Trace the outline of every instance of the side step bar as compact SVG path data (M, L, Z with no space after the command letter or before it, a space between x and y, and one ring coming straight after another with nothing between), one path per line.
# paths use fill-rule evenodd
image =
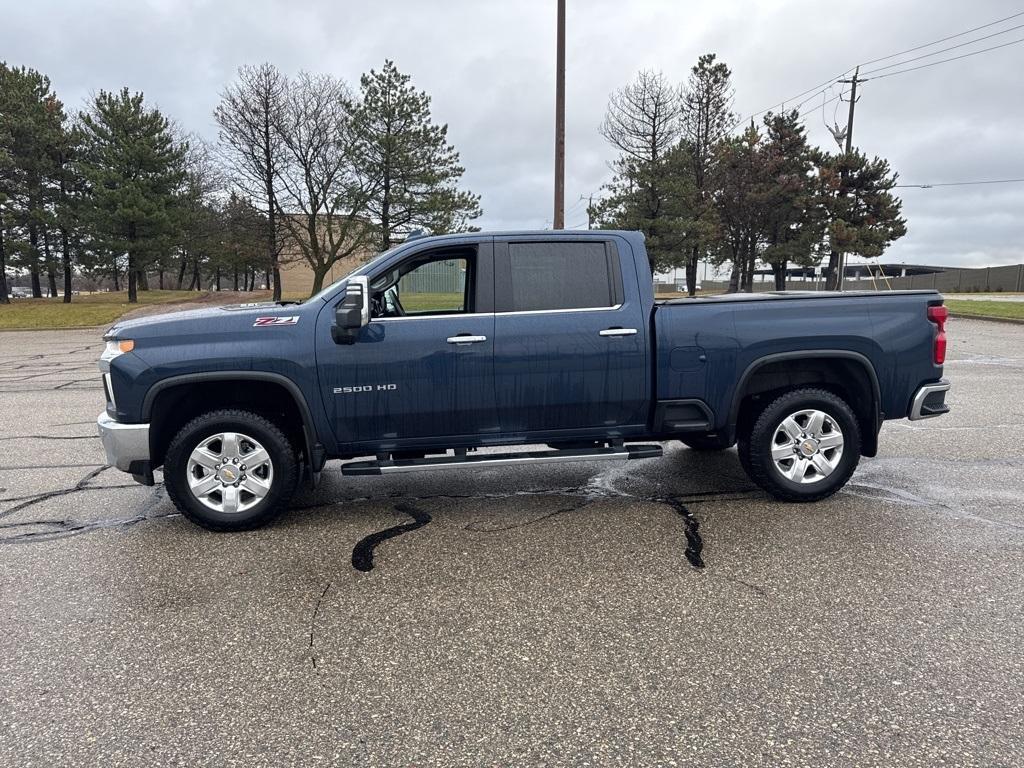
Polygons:
M662 447L658 445L637 444L623 446L583 449L547 450L515 453L445 456L435 456L418 459L404 459L384 461L363 461L349 462L342 465L342 475L377 475L439 469L450 469L474 467L487 467L564 462L603 460L622 460L656 458L662 456Z

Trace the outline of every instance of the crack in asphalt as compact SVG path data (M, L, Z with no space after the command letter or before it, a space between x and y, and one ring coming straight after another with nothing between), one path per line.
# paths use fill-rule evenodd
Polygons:
M98 439L97 435L68 436L40 435L13 435L0 437L0 440L38 439L39 440L80 440L85 439L94 440Z
M11 470L28 470L51 469L55 470L72 468L95 467L104 466L96 463L86 463L76 464L43 465L0 465L0 471Z
M15 501L21 501L22 503L0 512L0 518L6 517L14 513L47 500L80 492L86 489L89 482L106 470L110 468L107 464L89 472L70 488L47 491L29 496L2 500L6 502Z
M126 527L145 521L176 516L180 513L176 510L154 513L155 509L164 499L166 495L163 484L155 486L153 492L140 508L139 512L130 517L106 518L88 521L81 521L70 519L46 520L36 520L8 523L0 523L0 530L15 530L23 528L45 527L50 530L34 531L27 531L10 535L0 535L0 544L31 541L35 542L56 540L103 529ZM138 486L119 486L91 487L77 488L78 491L136 487ZM75 488L67 491L53 494L64 495L76 492ZM0 514L1 517L15 509Z
M490 527L482 527L477 525L472 521L463 527L463 530L481 533L500 533L530 526L545 521L562 514L575 511L587 505L588 501L585 501L577 505L569 507L558 509L523 522L500 526Z
M387 540L418 529L428 524L432 521L431 515L411 504L401 503L394 506L394 510L413 518L412 522L390 527L371 534L358 541L352 551L351 561L354 568L361 572L368 572L374 568L373 555L377 545Z
M703 550L703 539L699 531L700 524L693 514L678 497L673 496L660 500L660 503L667 504L672 508L684 519L685 533L687 544L684 554L689 563L695 568L702 569L706 566L702 556Z
M334 581L328 581L316 602L310 622L310 639L309 646L313 670L317 669L316 654L313 652L315 640L315 630L316 620L325 597Z
M734 490L700 492L692 502L687 495L655 496L643 496L621 491L606 483L600 474L586 485L569 488L518 491L510 493L484 494L434 494L422 496L412 496L397 494L383 498L366 497L306 506L299 509L315 509L349 502L382 501L398 497L407 501L426 502L436 500L491 499L507 500L525 496L541 497L556 496L575 496L583 499L579 504L554 510L522 522L492 527L483 525L477 521L471 521L461 528L469 532L488 533L501 533L536 524L579 509L595 500L603 498L626 498L638 501L667 505L683 519L686 544L683 555L695 569L704 569L703 550L704 542L699 530L700 523L685 503L706 503L714 499L725 500L749 498L756 488L741 496ZM413 516L413 522L387 528L369 535L357 543L352 554L352 566L363 573L373 569L373 551L378 544L388 539L417 529L431 522L431 515L411 504L402 503L395 506L395 510Z

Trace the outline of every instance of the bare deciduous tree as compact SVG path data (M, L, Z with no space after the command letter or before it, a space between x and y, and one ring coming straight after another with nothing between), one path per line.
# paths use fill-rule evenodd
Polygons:
M266 63L259 66L244 66L239 69L237 81L226 88L214 113L218 126L222 149L247 195L261 201L268 218L267 241L267 265L273 274L273 296L275 301L281 299L280 271L278 261L281 248L281 240L277 218L279 209L277 198L282 175L287 159L287 149L278 129L282 125L287 86L286 78L272 65Z
M313 272L313 294L321 289L326 275L336 262L363 249L372 241L374 229L366 213L367 202L372 190L372 183L360 178L355 169L353 154L355 142L351 128L352 101L350 92L343 82L330 76L302 73L287 85L279 132L287 152L287 161L281 172L281 193L278 197L278 211L282 226Z
M682 94L679 88L670 84L661 72L641 71L635 81L611 94L605 118L600 129L603 137L623 154L619 161L626 159L643 163L656 163L670 149L678 143L682 132Z

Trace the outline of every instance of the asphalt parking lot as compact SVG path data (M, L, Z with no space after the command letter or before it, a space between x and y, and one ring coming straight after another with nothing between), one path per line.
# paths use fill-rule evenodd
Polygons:
M105 466L93 420L102 407L96 331L0 333L0 765L431 765L683 765L1016 766L1024 762L1024 327L957 319L951 323L951 416L928 422L888 422L879 457L863 461L851 484L834 498L808 507L776 504L746 481L734 451L711 457L668 445L664 458L626 464L583 464L371 478L345 478L330 464L321 487L274 527L245 534L213 535L176 516L161 487L144 488ZM391 539L373 536L397 525L408 529Z

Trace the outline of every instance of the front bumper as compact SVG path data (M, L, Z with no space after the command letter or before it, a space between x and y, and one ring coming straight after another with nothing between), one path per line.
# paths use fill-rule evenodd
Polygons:
M98 431L105 450L108 464L133 475L143 475L150 471L149 424L126 424L118 422L104 412L97 417Z
M908 415L908 420L917 420L939 416L949 412L949 406L945 404L945 397L952 384L947 380L943 379L936 383L925 385L919 388L912 399Z

